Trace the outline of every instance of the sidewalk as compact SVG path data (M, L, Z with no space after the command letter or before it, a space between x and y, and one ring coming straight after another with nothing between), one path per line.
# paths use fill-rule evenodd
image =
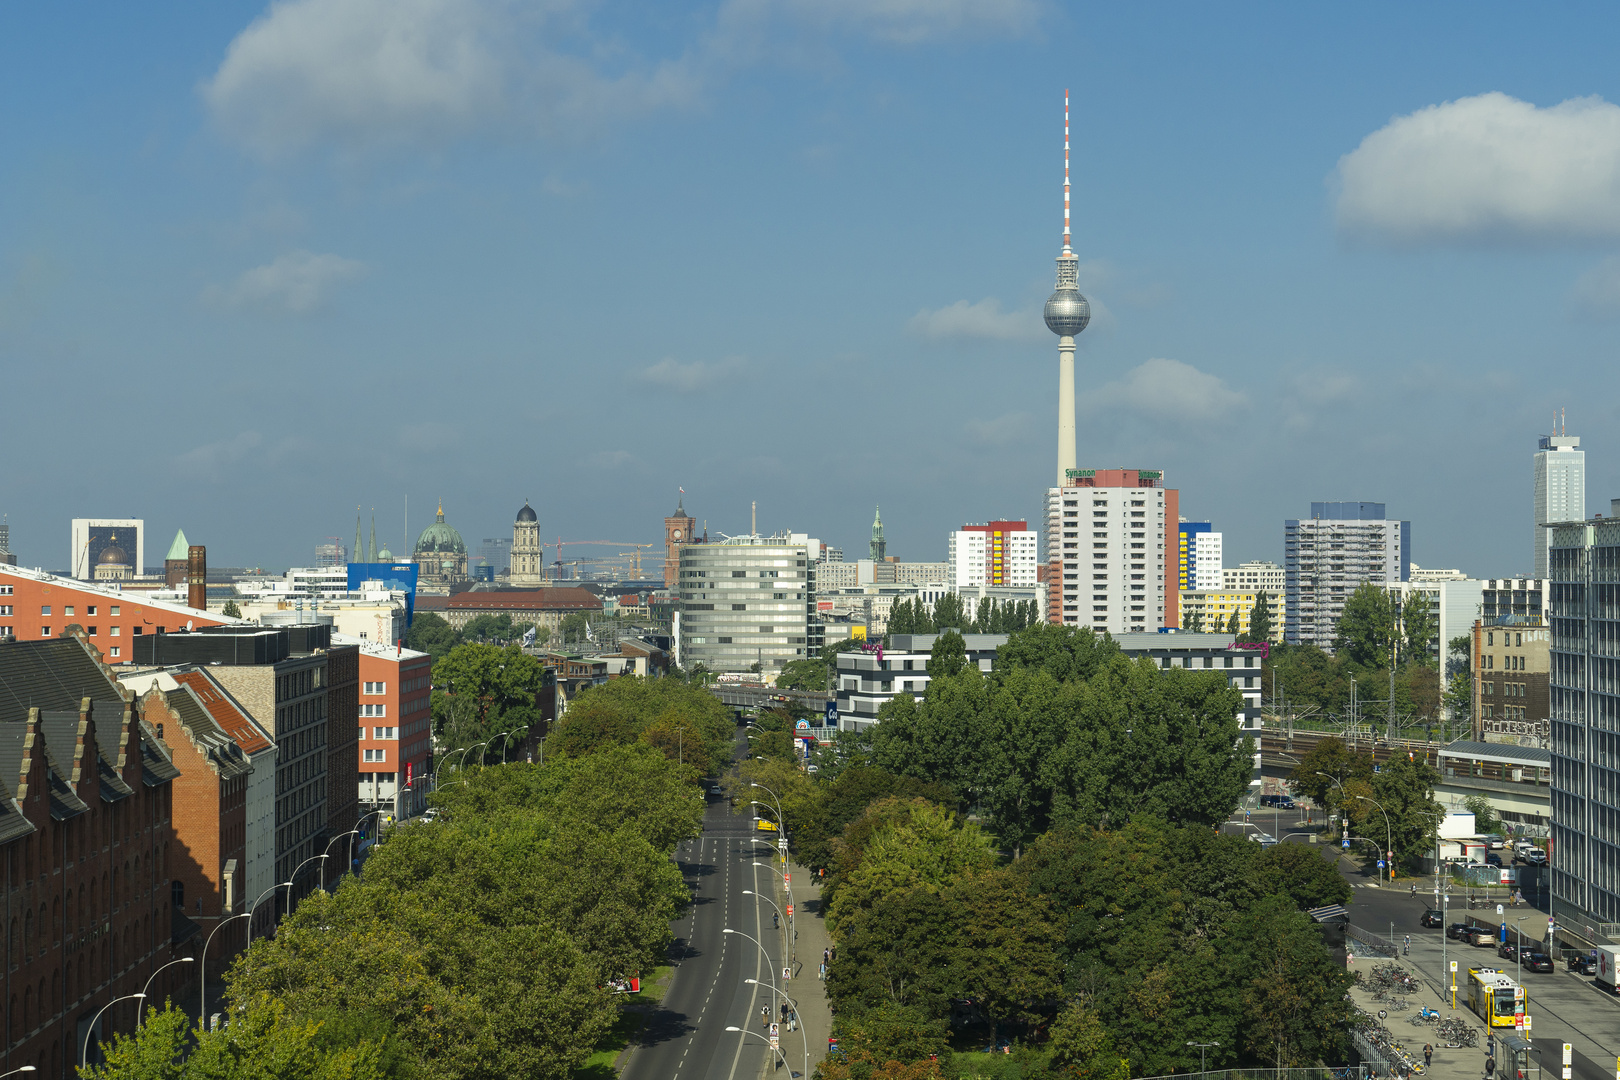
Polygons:
M796 961L786 991L797 1004L802 1032L784 1032L781 1038L782 1051L796 1078L805 1070L805 1049L808 1042L809 1072L812 1076L825 1055L832 1027L832 1018L824 984L819 977L823 951L832 945L823 920L819 884L814 884L811 871L790 862L792 895L795 908L794 922L797 934ZM786 906L787 898L778 879L778 902Z
M1460 993L1458 1007L1454 1012L1448 1000L1442 1000L1413 964L1376 955L1356 955L1350 968L1351 972L1360 971L1363 980L1367 980L1374 965L1393 963L1417 978L1418 990L1405 996L1412 1008L1401 1012L1390 1010L1388 1004L1373 1001L1373 992L1362 982L1352 988L1351 996L1357 1008L1375 1017L1381 1008L1388 1013L1382 1021L1403 1047L1421 1062L1421 1049L1427 1043L1434 1047L1433 1063L1423 1073L1425 1080L1480 1080L1484 1073L1488 1032L1485 1024L1463 1004ZM1410 1019L1423 1006L1438 1010L1443 1017L1458 1015L1480 1034L1475 1047L1447 1048L1433 1025L1412 1025Z

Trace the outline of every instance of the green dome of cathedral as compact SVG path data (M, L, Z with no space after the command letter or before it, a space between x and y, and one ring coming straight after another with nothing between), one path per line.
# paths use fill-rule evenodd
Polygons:
M451 553L465 555L467 550L465 543L457 530L446 523L441 503L438 508L435 522L424 529L415 545L414 552L418 554Z

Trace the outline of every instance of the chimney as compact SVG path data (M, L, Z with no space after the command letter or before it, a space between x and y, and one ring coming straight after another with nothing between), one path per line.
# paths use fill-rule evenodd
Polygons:
M207 607L206 596L206 547L201 545L190 545L188 549L187 564L187 605L195 609L205 611Z

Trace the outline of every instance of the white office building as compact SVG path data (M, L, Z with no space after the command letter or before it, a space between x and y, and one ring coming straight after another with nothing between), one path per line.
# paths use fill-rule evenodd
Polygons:
M1072 483L1047 490L1046 509L1049 621L1060 625L1083 626L1113 634L1155 632L1162 626L1179 626L1178 551L1176 544L1178 491L1165 488L1159 470L1078 470Z
M1007 521L968 524L948 536L948 575L944 580L960 589L982 586L1032 588L1037 582L1039 559L1037 532L1029 528L1026 521Z
M1584 496L1584 452L1579 449L1580 439L1561 434L1541 437L1534 459L1534 578L1544 579L1548 577L1548 524L1584 520L1586 516Z
M1251 592L1263 590L1272 595L1281 595L1285 589L1285 569L1280 565L1266 560L1252 560L1231 568L1222 568L1220 588L1224 591L1247 591Z
M820 542L803 534L737 535L717 542L684 545L680 549L677 585L677 664L685 669L701 663L712 672L744 672L758 662L762 673L772 678L787 662L807 656L810 614L816 610L816 562L809 553L820 550Z

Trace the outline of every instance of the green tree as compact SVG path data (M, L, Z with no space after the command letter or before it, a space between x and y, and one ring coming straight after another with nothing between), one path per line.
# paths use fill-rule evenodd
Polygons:
M541 721L536 699L544 684L545 668L536 658L526 655L516 643L500 648L492 645L462 644L433 665L433 682L441 691L435 695L435 725L449 730L451 719L465 719L469 702L483 738L529 728Z
M1204 632L1204 617L1201 611L1189 610L1183 614L1182 629L1189 632Z
M1269 594L1264 590L1257 590L1254 604L1251 609L1247 637L1248 642L1270 642L1273 631L1271 623L1270 602Z
M589 624L588 616L581 612L574 612L563 617L560 626L562 643L566 644L578 642L585 640Z
M945 594L934 602L932 631L937 633L949 628L963 631L969 627L971 620L961 596L953 591Z
M973 823L961 824L948 809L916 799L906 802L890 799L876 803L846 829L844 846L835 865L834 889L826 910L834 937L840 939L857 927L859 919L883 903L919 886L939 891L956 876L968 871L989 869L995 859L988 838Z
M414 615L405 637L405 647L429 654L436 662L461 642L460 634L444 619L435 613L418 611Z
M1363 582L1345 602L1339 623L1335 647L1358 666L1372 668L1388 664L1396 634L1395 613L1389 593L1370 582Z
M1289 774L1289 783L1292 790L1308 798L1318 806L1331 808L1340 801L1334 782L1346 783L1352 780L1369 781L1373 774L1373 759L1370 751L1351 752L1338 737L1321 738Z
M1051 1045L1054 1063L1068 1080L1129 1080L1129 1063L1114 1050L1113 1038L1094 1009L1081 1004L1072 1004L1058 1014L1051 1028Z
M1465 634L1453 638L1448 642L1445 672L1452 677L1459 672L1470 673L1472 661L1472 636Z
M221 614L226 617L238 619L242 618L241 610L234 600L227 600L221 610Z
M731 759L736 728L730 710L698 684L672 679L623 677L581 692L554 725L546 745L548 756L583 757L613 746L642 742L642 731L658 722L671 731L683 725L688 729L682 740L685 761L707 774L718 774Z
M827 663L818 657L787 662L774 682L777 688L820 692L827 690L829 669Z
M1339 872L1332 852L1325 852L1315 845L1279 843L1264 850L1256 860L1255 871L1262 891L1268 895L1285 896L1299 909L1306 910L1331 904L1349 904L1353 893L1350 885Z
M1405 655L1408 662L1433 667L1436 663L1434 654L1439 628L1431 608L1428 593L1413 590L1402 607L1401 613Z
M1465 669L1453 673L1450 677L1443 698L1444 704L1450 711L1452 718L1465 725L1472 724L1473 682L1471 674Z
M1475 833L1481 835L1493 834L1505 835L1509 832L1486 792L1479 792L1464 798L1463 803L1464 808L1475 815Z
M1264 899L1238 921L1234 945L1245 946L1247 955L1233 958L1234 973L1242 977L1244 1021L1242 1028L1245 1048L1253 1057L1277 1068L1305 1066L1324 1060L1338 1060L1345 1048L1347 1027L1354 1009L1346 993L1352 979L1330 957L1315 925L1280 896Z
M1384 813L1388 815L1387 833L1392 842L1396 865L1404 865L1433 852L1439 822L1445 811L1433 798L1433 790L1440 778L1439 772L1427 764L1408 757L1397 757L1386 762L1369 782L1371 797L1382 805L1383 814L1374 810L1366 820L1376 838L1373 822L1384 823Z
M946 678L959 674L967 664L967 658L964 639L960 634L952 630L947 630L938 636L933 645L927 667L930 680Z
M1224 627L1224 632L1235 636L1240 633L1240 627L1239 614L1235 609L1230 615Z

